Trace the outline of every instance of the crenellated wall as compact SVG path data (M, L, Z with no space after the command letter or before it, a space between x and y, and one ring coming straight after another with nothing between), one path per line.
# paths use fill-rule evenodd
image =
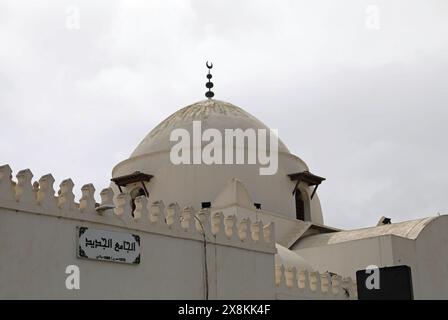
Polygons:
M125 299L129 298L208 299L353 299L357 293L351 280L324 274L299 272L294 268L273 265L276 251L275 229L273 221L265 225L259 220L252 221L247 218L208 209L196 210L190 206L182 208L176 203L165 204L161 201L148 202L145 196L137 197L132 211L130 195L126 193L114 193L110 187L101 190L99 204L95 198L95 187L91 184L82 185L80 202L75 202L74 183L70 178L61 181L57 194L54 188L55 179L50 173L33 182L33 173L28 169L18 171L14 182L11 168L4 164L0 169L0 298L40 298L82 299L99 298ZM110 231L138 234L141 240L141 262L136 265L81 259L76 256L76 228L80 226ZM65 286L66 275L65 268L69 265L79 266L81 274L81 290L67 290Z
M161 201L149 202L143 195L135 200L135 209L132 213L129 194L122 193L116 194L108 187L100 192L100 203L95 200L95 187L91 184L82 185L79 203L75 202L73 181L69 179L61 181L57 194L54 188L55 180L51 174L45 175L35 182L29 169L19 171L16 175L17 180L13 181L11 168L5 164L0 169L0 298L58 298L67 299L90 298L127 298L210 299L275 299L274 270L275 238L274 225L224 215L220 212L210 213L209 209L196 210L189 206L181 209L177 203L166 205ZM104 230L138 234L141 240L141 263L136 265L81 259L76 256L76 229L80 226ZM65 286L65 268L69 265L78 265L81 273L81 290L67 290Z
M73 192L74 184L71 179L63 180L59 186L59 190L55 196L54 184L55 180L51 174L44 175L36 182L32 183L33 173L28 169L22 170L17 173L17 182L12 180L12 172L9 165L2 165L0 169L0 207L20 211L100 223L130 229L144 231L169 236L202 241L204 232L209 242L230 246L271 253L275 253L275 241L274 222L264 225L259 221L252 221L248 218L238 219L233 215L224 217L221 211L211 214L209 209L203 209L196 211L191 205L181 209L177 203L172 203L167 206L161 201L148 202L145 196L138 197L135 201L136 208L132 212L130 195L126 193L114 194L111 188L105 188L100 192L101 202L96 204L95 195L95 187L91 184L84 185L81 189L82 194L79 203L75 203L75 197Z
M276 298L281 300L296 299L341 300L357 300L357 294L356 283L350 277L344 278L338 275L332 275L329 273L320 273L316 271L310 272L306 270L298 270L294 267L286 267L283 265L275 265L275 272Z

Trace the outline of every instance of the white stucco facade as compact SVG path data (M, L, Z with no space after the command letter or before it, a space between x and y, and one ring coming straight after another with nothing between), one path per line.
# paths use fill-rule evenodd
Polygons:
M77 226L84 226L115 231L124 231L122 227L87 221L59 218L49 215L38 215L1 209L0 225L2 262L0 266L0 298L51 299L170 299L175 297L179 299L205 299L204 276L204 251L202 242L197 239L188 239L167 235L148 232L137 232L141 237L141 264L131 265L109 262L99 262L76 258L75 231ZM209 284L208 293L210 299L240 299L250 297L256 299L274 299L274 277L264 279L263 274L272 273L274 265L273 249L249 250L233 246L210 244L207 251ZM80 270L80 290L67 290L65 284L65 268L69 265L77 265ZM216 265L220 265L220 273L216 269Z

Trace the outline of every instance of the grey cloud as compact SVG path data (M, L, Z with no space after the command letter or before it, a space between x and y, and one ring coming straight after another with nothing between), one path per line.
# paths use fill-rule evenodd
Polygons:
M446 168L448 155L446 146L448 43L447 1L345 1L341 3L322 1L247 1L231 3L227 1L108 1L42 1L36 2L0 1L0 71L1 153L0 162L10 164L14 171L29 167L37 177L52 172L57 182L71 176L78 186L92 181L98 189L108 185L112 166L127 157L149 130L171 113L184 106L204 98L205 60L213 60L216 98L239 105L273 128L279 129L280 136L292 152L304 159L313 171L328 178L319 191L327 224L346 228L373 225L381 215L389 215L395 220L403 220L448 211L446 198L448 178ZM365 29L366 5L377 4L381 11L381 28L376 31ZM66 30L67 6L80 7L80 30Z

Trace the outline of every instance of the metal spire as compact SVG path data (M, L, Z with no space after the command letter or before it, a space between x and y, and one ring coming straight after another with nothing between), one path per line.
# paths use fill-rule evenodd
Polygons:
M206 62L206 66L208 69L208 73L207 75L208 81L206 84L206 88L207 86L208 90L205 94L205 96L209 99L213 98L214 96L214 92L211 91L211 87L212 89L214 85L213 84L210 80L212 77L210 70L212 69L213 65L211 62L210 65L208 61Z

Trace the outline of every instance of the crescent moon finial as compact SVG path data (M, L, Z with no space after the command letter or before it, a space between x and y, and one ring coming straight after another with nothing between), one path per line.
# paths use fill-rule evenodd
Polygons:
M208 90L205 94L205 96L209 99L213 98L214 96L214 92L211 91L211 87L212 89L214 85L210 80L212 77L211 72L210 74L210 70L213 66L213 63L209 63L207 60L206 65L206 66L209 70L208 71L207 77L208 81L206 84L206 88L208 88Z

